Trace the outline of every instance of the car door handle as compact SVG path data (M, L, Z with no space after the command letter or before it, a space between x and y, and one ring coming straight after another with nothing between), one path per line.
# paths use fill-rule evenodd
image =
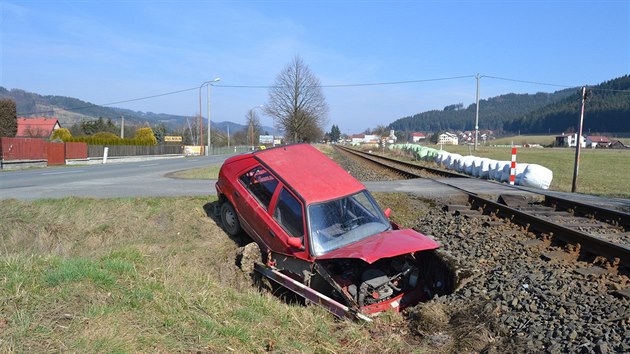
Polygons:
M238 191L234 191L233 195L236 197L240 197L240 195Z
M271 230L269 230L269 235L274 238L276 237L276 234Z

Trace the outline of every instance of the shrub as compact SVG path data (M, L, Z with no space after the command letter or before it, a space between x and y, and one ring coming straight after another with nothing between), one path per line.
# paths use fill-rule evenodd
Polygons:
M65 142L72 138L72 135L68 129L64 128L61 128L54 131L51 137L51 140L54 140L59 139Z

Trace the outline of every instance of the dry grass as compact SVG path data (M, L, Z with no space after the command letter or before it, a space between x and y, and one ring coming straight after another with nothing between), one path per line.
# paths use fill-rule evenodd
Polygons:
M425 352L408 333L403 317L393 314L379 317L373 324L337 320L321 308L287 303L268 292L261 292L252 285L252 280L235 266L234 258L239 245L228 237L208 214L214 203L202 198L176 198L108 199L104 200L71 198L30 202L3 200L0 206L0 352L263 352L267 351L336 353L345 352L389 353Z

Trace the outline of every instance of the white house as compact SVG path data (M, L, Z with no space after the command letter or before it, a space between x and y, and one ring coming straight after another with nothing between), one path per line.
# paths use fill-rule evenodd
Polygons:
M556 136L555 146L562 147L576 147L577 137L577 133L576 133L572 135L566 135L563 133L562 135ZM581 142L581 147L586 147L586 140L584 135L582 135L580 140Z
M386 137L386 139L387 143L392 144L396 143L397 139L396 135L394 130L390 130L390 133L388 137Z
M438 144L449 145L458 145L458 138L456 134L448 133L450 132L446 132L444 133L439 135L438 138Z
M426 139L426 135L423 133L417 132L415 132L411 134L412 139L413 140L411 141L415 143Z

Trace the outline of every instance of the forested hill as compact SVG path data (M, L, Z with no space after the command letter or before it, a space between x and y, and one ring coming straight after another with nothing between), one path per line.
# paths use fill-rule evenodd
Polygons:
M522 94L507 94L479 101L480 113L480 129L503 130L506 123L524 116L526 114L537 110L571 96L575 93L575 89L568 89L550 93ZM441 110L435 110L421 113L399 119L389 125L389 129L408 131L424 131L433 132L449 130L474 130L476 110L476 104L473 103L464 109L463 104L450 105Z
M572 130L577 130L580 112L580 89L576 87L551 93L523 94L507 94L480 101L480 129L486 129L525 134L550 133L559 133ZM603 133L616 132L630 132L630 76L626 75L591 87L592 93L586 104L583 130ZM476 105L472 104L465 109L462 104L446 106L443 110L434 110L399 119L390 124L389 128L394 130L435 132L449 130L474 130Z
M626 75L589 88L591 89L591 94L586 102L583 126L583 130L602 133L617 132L630 132L630 76ZM570 90L570 95L558 101L522 116L505 124L504 129L513 132L518 131L529 134L553 132L559 133L569 130L577 131L580 118L581 92L578 88Z
M77 122L88 120L94 120L100 117L117 121L124 115L126 124L142 125L146 122L152 125L163 124L169 128L182 126L186 121L186 117L173 115L139 112L126 109L99 106L74 98L62 96L45 96L17 89L8 90L0 86L0 98L9 98L15 100L18 116L33 116L54 117L58 119L63 126L69 126Z

